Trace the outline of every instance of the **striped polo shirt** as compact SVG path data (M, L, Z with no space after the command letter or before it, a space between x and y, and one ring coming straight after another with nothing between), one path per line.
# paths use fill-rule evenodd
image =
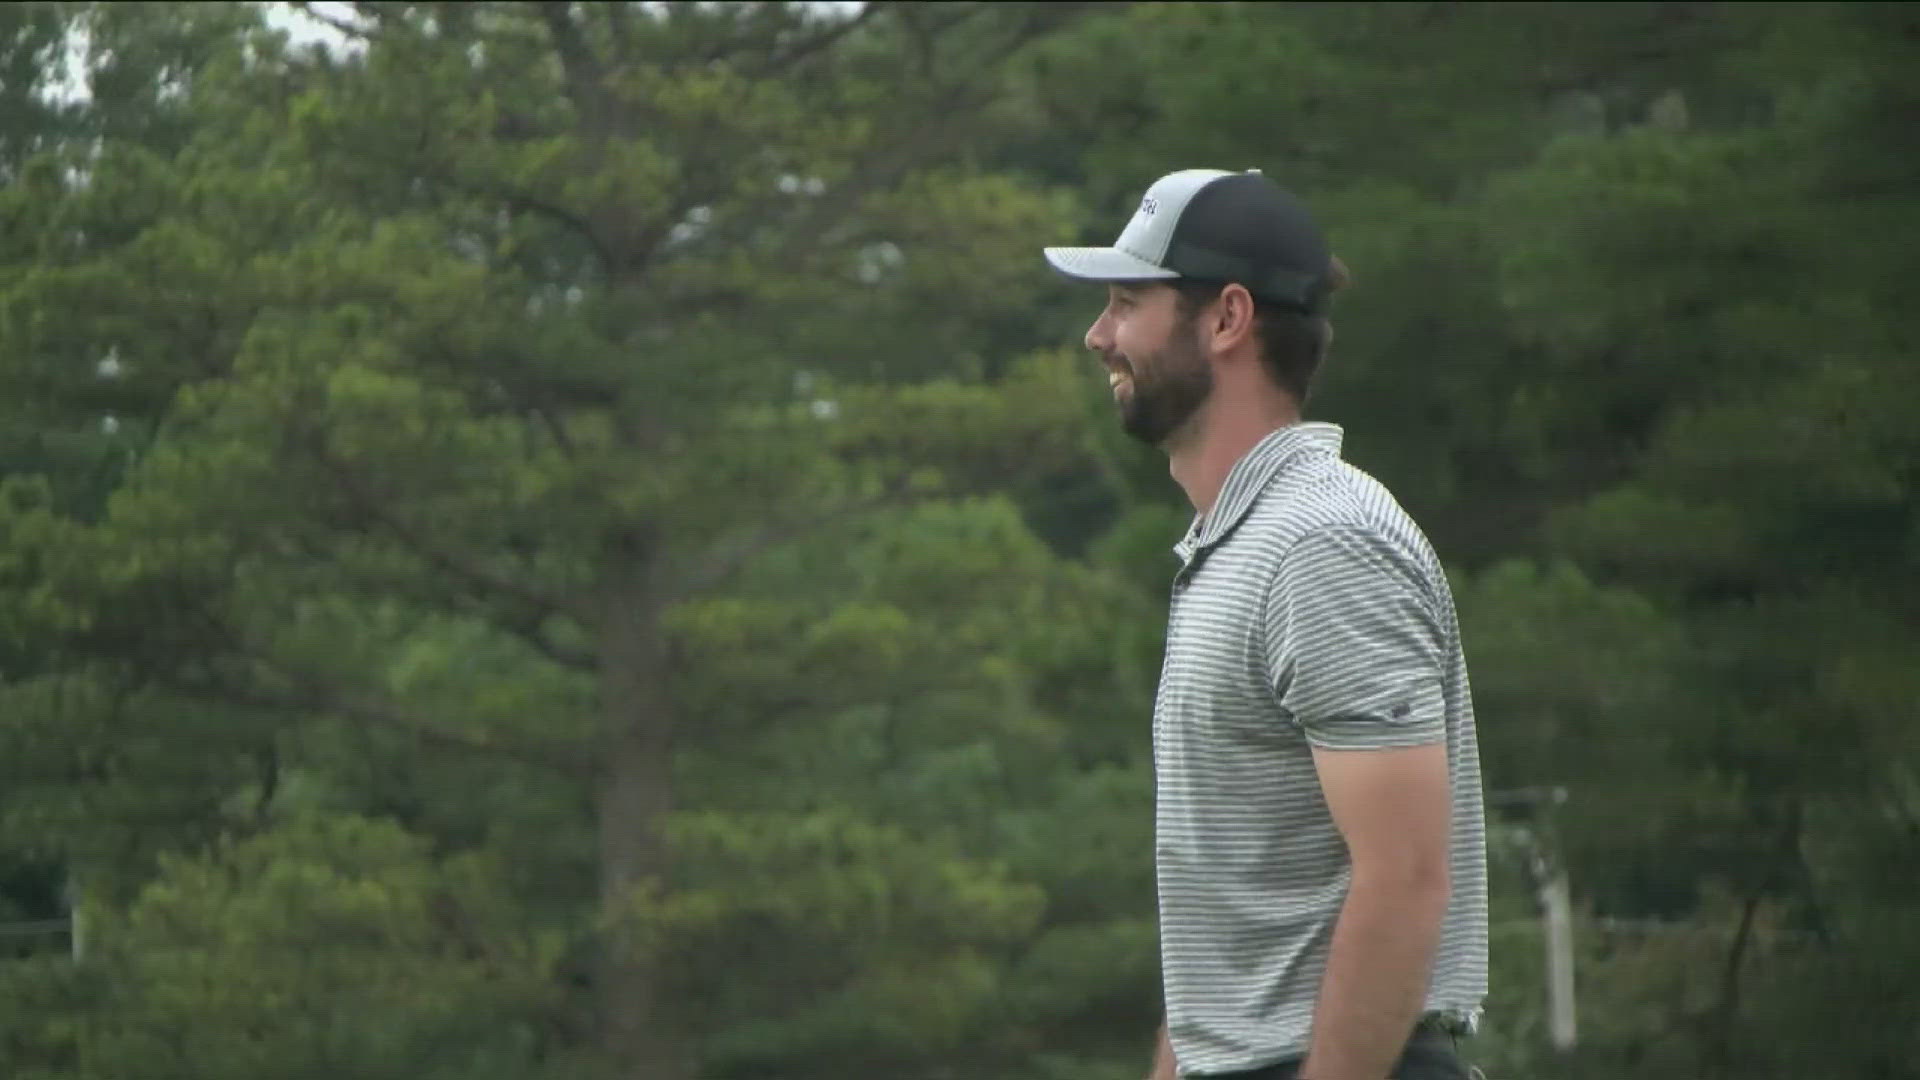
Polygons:
M1310 748L1366 749L1446 741L1452 788L1451 892L1427 999L1428 1009L1473 1025L1486 989L1486 879L1481 780L1466 669L1448 581L1426 538L1382 484L1340 458L1342 430L1328 423L1299 423L1272 432L1234 465L1212 510L1198 518L1179 545L1163 669L1155 702L1156 861L1164 991L1169 1037L1183 1075L1253 1069L1305 1053L1332 934L1351 875L1344 843L1322 798Z

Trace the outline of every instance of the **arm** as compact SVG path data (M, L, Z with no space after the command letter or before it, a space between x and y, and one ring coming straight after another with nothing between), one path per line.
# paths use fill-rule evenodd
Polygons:
M1277 700L1308 738L1328 812L1347 849L1351 880L1336 922L1317 1002L1309 1052L1300 1075L1315 1080L1385 1080L1398 1058L1424 1003L1448 895L1452 811L1442 673L1449 651L1448 636L1432 604L1424 571L1411 554L1370 530L1336 525L1305 536L1283 559L1268 597L1267 658Z
M1164 1022L1159 1030L1152 1069L1147 1080L1178 1080L1177 1068L1172 1051L1167 1027Z
M1314 1020L1311 1048L1300 1075L1317 1080L1384 1080L1397 1061L1423 1006L1448 895L1450 801L1445 743L1379 750L1315 750L1315 761L1330 811L1347 845L1352 863L1351 885L1337 921Z

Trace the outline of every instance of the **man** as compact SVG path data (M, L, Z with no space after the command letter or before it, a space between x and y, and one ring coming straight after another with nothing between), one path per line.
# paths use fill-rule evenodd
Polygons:
M1152 1075L1270 1080L1425 1080L1466 1076L1453 1042L1476 1023L1486 981L1485 855L1481 781L1468 683L1448 581L1425 537L1381 484L1340 459L1341 428L1300 419L1311 380L1332 339L1325 306L1345 274L1302 204L1257 171L1182 170L1155 181L1112 248L1046 248L1057 271L1108 285L1108 303L1085 337L1104 362L1125 430L1164 450L1197 515L1177 552L1164 665L1155 705L1156 853L1165 1017Z

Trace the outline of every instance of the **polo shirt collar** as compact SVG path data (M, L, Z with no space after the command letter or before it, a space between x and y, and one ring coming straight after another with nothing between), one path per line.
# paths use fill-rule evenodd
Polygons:
M1343 440L1343 429L1337 425L1323 422L1300 422L1277 429L1256 443L1231 469L1210 512L1197 517L1185 537L1174 548L1183 563L1189 562L1195 554L1217 544L1242 520L1271 481L1296 462L1308 456L1338 456Z

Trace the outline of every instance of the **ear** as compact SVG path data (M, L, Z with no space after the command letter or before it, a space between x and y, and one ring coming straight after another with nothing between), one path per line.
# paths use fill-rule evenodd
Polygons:
M1244 286L1230 283L1224 287L1211 308L1203 328L1209 345L1216 354L1230 353L1239 349L1254 338L1256 314L1254 300Z

